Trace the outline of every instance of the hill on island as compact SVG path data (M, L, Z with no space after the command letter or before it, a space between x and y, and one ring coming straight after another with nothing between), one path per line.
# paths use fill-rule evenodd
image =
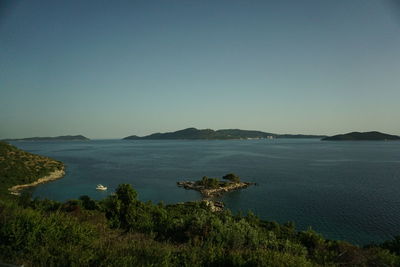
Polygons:
M2 141L86 141L90 140L90 139L82 135L64 135L66 136L48 137L32 137L28 138L12 139L5 139Z
M141 139L148 140L188 139L193 140L199 139L208 140L218 140L241 139L255 139L278 138L320 138L326 136L316 135L290 135L288 134L282 135L266 132L252 130L230 129L224 129L218 130L206 129L186 128L188 129L179 130L174 132L160 133L156 133L141 137L134 135L123 138L125 140L137 140Z
M372 131L368 132L351 132L351 133L335 135L330 137L326 137L321 140L325 141L375 141L396 140L400 140L400 137L395 135L391 135L383 133L376 131Z

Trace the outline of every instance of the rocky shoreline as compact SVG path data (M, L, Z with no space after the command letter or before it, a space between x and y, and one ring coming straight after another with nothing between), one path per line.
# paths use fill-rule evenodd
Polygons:
M199 191L205 198L221 196L224 193L244 188L246 188L251 185L253 185L256 183L244 182L228 182L223 185L225 186L220 186L216 188L206 188L205 186L199 185L195 182L191 181L180 181L182 182L177 182L177 185L186 189L189 189Z
M20 195L22 190L27 188L36 186L40 184L46 183L52 181L62 178L65 174L65 171L63 166L62 169L53 171L48 175L38 179L37 181L27 184L20 185L16 185L8 189L11 192L9 193L15 195L19 196Z

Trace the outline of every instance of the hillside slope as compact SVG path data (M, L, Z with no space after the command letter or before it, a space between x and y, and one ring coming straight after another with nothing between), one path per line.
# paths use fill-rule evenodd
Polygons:
M63 170L64 166L62 162L43 156L36 155L19 149L5 142L0 142L0 194L8 194L8 188L15 185L28 184L36 181L41 178L47 176L53 172L58 170L59 171Z

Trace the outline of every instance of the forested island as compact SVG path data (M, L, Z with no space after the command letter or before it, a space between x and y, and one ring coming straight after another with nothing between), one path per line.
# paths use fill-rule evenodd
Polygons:
M277 134L259 131L246 130L234 129L223 129L219 130L205 129L187 128L179 131L163 133L156 133L141 137L133 135L123 138L125 140L164 140L173 139L204 140L219 140L242 139L262 139L285 138L321 138L326 136L318 135L300 135L285 134L281 135Z
M15 139L5 139L1 141L4 141L47 141L86 141L90 140L90 139L82 135L64 135L66 136L48 137L34 137Z
M376 131L371 131L369 132L351 132L351 133L335 135L330 137L326 137L321 140L325 141L383 141L396 140L400 140L400 136L392 135L383 133Z
M7 188L23 183L30 183L64 166L61 162L45 157L28 153L8 144L0 142L0 181L1 185L0 198L0 265L8 264L30 266L279 266L400 266L400 236L381 244L373 244L361 247L343 241L329 240L312 230L297 231L293 223L280 224L263 220L250 212L246 214L233 214L229 209L214 209L205 201L181 203L170 205L139 201L137 192L128 184L120 184L114 193L101 200L94 200L87 196L82 196L78 199L61 202L45 199L32 199L26 190L19 197L10 194Z
M222 181L216 178L210 178L206 176L202 177L202 179L197 181L185 181L177 182L177 185L186 189L190 189L198 191L206 198L211 197L219 196L224 193L244 188L254 184L255 183L245 182L241 181L239 176L233 173L229 173L222 177L227 181Z

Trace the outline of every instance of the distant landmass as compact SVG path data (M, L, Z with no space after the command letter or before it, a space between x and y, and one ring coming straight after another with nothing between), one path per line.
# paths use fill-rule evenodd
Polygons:
M312 135L296 134L281 134L276 136L278 137L276 138L320 138L318 139L328 137L325 135Z
M48 137L35 137L16 139L5 139L2 141L85 141L90 140L90 139L82 135L65 135L67 136Z
M158 140L187 139L194 140L198 139L207 140L218 140L241 139L262 139L285 138L322 138L327 136L317 135L297 135L285 134L281 135L277 134L259 131L248 130L232 129L223 129L219 130L205 129L187 128L179 131L163 133L156 133L141 137L133 135L123 138L125 140Z
M388 140L400 140L400 137L395 135L391 135L375 131L371 131L369 132L353 132L345 134L341 134L329 137L326 137L321 140L326 141L376 141L383 140L381 141Z

